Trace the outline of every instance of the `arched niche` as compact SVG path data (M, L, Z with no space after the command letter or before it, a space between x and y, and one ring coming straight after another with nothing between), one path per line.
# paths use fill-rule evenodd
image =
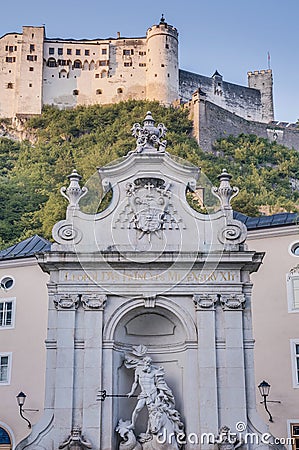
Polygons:
M123 303L112 315L104 327L104 339L103 378L107 383L103 388L117 395L125 395L130 391L134 380L134 370L126 368L124 362L124 354L131 350L133 346L143 345L148 348L147 355L152 358L153 364L157 367L162 366L165 370L165 379L172 391L176 400L177 407L184 418L184 392L187 387L190 374L190 367L193 373L197 370L193 363L192 368L189 363L196 360L196 329L192 317L174 301L162 297L156 299L155 306L145 306L145 299L132 299ZM130 420L132 412L136 404L137 398L128 399L121 397L112 399L113 406L111 410L113 427L115 427L120 419ZM143 412L139 417L136 429L137 433L144 432L147 422L147 413L145 408ZM113 363L109 366L105 366L105 361ZM104 407L103 415L109 413ZM138 387L136 395L141 391ZM107 385L111 379L111 386ZM109 405L105 403L105 407Z

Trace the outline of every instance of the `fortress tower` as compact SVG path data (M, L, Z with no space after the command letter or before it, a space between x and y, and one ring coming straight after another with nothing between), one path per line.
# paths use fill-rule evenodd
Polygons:
M19 47L19 57L17 61L17 71L18 75L16 79L15 90L15 113L18 115L23 115L40 114L42 109L42 94L43 72L43 51L44 47L45 31L44 27L38 27L24 26L23 29L21 44Z
M261 94L262 112L262 122L268 123L274 120L273 92L273 84L272 69L267 69L269 70L265 70L250 72L248 72L248 87L260 90Z
M160 23L149 28L147 32L147 61L146 84L146 98L150 100L157 100L168 105L179 98L179 78L178 55L178 33L176 28L166 23L163 14Z

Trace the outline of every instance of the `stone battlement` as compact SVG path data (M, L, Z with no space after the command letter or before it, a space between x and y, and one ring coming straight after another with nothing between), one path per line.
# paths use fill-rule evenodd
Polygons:
M265 70L261 70L251 71L247 72L248 77L262 75L268 75L266 76L272 75L272 71L271 69L267 69Z

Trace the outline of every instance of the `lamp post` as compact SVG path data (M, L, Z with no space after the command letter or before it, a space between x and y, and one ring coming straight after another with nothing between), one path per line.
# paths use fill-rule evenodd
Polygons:
M263 402L260 403L264 403L265 410L266 410L269 415L269 421L273 423L273 419L271 414L267 406L267 398L269 394L270 388L271 387L269 383L264 380L258 386L260 393L263 398Z
M21 418L25 420L28 424L28 428L31 429L31 425L30 421L26 418L24 417L23 412L24 411L23 407L26 399L26 395L21 391L16 397L17 398L17 402L19 407L19 411Z

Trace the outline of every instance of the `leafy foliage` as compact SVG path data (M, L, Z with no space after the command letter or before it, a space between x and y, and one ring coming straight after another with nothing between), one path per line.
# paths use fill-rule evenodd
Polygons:
M295 151L252 135L226 138L217 142L213 153L203 152L192 137L192 122L188 119L186 110L163 107L156 102L136 101L129 101L114 105L81 107L71 110L59 110L53 107L46 107L41 116L31 118L26 126L37 135L37 144L31 145L27 142L16 142L4 138L0 139L0 197L2 207L0 213L0 243L2 247L23 239L35 233L39 233L45 237L50 239L53 224L65 216L66 203L59 193L60 187L68 184L67 176L74 167L83 177L83 183L96 179L95 172L97 168L125 155L136 147L135 139L131 135L130 129L133 123L142 121L147 110L151 110L156 121L165 123L167 129L168 151L200 167L214 185L218 183L217 177L225 167L233 176L233 182L241 189L241 193L234 201L234 208L248 215L258 215L261 207L267 205L272 213L282 208L288 211L297 211L299 192L296 183L299 177L299 154ZM192 197L190 201L193 207L204 212L196 203ZM109 195L104 204L109 204Z

